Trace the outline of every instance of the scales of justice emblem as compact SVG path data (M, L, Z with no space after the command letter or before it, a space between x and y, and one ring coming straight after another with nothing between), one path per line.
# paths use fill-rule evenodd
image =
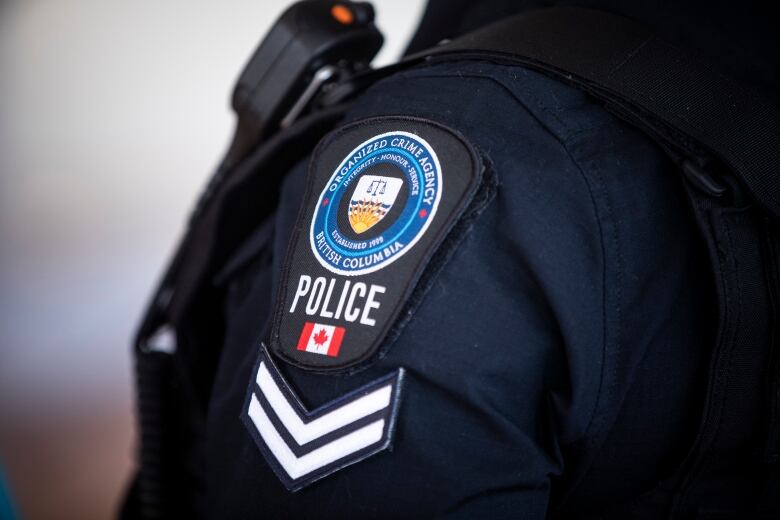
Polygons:
M348 220L355 233L360 234L370 229L382 220L387 214L393 205L403 185L403 180L399 178L374 175L364 175L359 180L351 198L348 210Z

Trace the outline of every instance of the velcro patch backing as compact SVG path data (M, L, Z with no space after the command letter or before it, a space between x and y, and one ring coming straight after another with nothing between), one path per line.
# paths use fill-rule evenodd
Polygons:
M409 297L431 257L474 196L481 179L483 168L475 151L459 134L434 122L408 117L380 117L349 124L326 136L316 149L311 162L306 194L284 265L269 344L271 350L283 360L306 369L322 371L345 369L364 362L375 353Z

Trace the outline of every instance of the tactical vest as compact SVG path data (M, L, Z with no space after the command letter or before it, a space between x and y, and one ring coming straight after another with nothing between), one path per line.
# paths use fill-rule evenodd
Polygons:
M538 10L512 17L379 70L356 70L341 79L333 63L365 53L373 56L381 42L369 16L355 7L359 20L350 35L336 35L308 75L315 86L293 93L280 89L256 105L251 93L268 78L269 46L261 47L240 81L233 100L240 117L235 143L198 203L181 244L148 309L135 342L141 442L139 474L124 513L129 517L159 518L196 499L200 478L190 455L201 440L205 412L219 351L203 348L166 350L159 339L174 333L179 343L194 345L221 343L220 302L223 296L209 281L248 235L272 213L280 181L297 157L293 150L310 149L336 125L353 98L381 77L417 64L470 57L535 69L586 92L611 112L647 134L678 164L698 227L707 247L718 306L717 322L705 403L696 437L681 465L651 492L601 513L598 518L780 518L780 366L778 326L780 291L780 111L756 93L720 73L700 59L665 42L632 21L600 12L574 8ZM549 516L583 518L566 510L566 496L558 496ZM280 109L289 94L299 100L289 112ZM574 489L582 475L567 475L567 489ZM304 38L287 27L285 38ZM310 8L312 2L302 2L291 9ZM330 2L318 3L318 9L333 8ZM312 49L322 43L309 35ZM288 74L303 74L291 64Z

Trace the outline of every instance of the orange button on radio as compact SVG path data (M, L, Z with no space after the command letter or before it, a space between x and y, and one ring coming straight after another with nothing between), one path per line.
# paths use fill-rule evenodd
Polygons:
M337 4L332 7L330 12L333 18L340 23L346 25L353 23L354 19L354 13L347 7L341 4Z

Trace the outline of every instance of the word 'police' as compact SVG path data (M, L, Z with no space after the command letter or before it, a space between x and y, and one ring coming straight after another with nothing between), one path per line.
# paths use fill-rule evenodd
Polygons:
M308 296L304 310L307 315L318 315L324 318L341 319L343 314L343 319L349 322L354 322L359 319L359 323L373 327L377 321L369 316L371 311L380 307L380 303L376 298L378 294L384 294L387 289L383 286L372 284L368 287L366 283L360 282L352 283L348 280L343 281L335 307L333 307L334 295L337 279L333 278L328 282L325 277L316 277L313 282L310 276L301 274L289 313L293 313L297 306L299 299ZM361 308L358 304L364 300L365 304Z

